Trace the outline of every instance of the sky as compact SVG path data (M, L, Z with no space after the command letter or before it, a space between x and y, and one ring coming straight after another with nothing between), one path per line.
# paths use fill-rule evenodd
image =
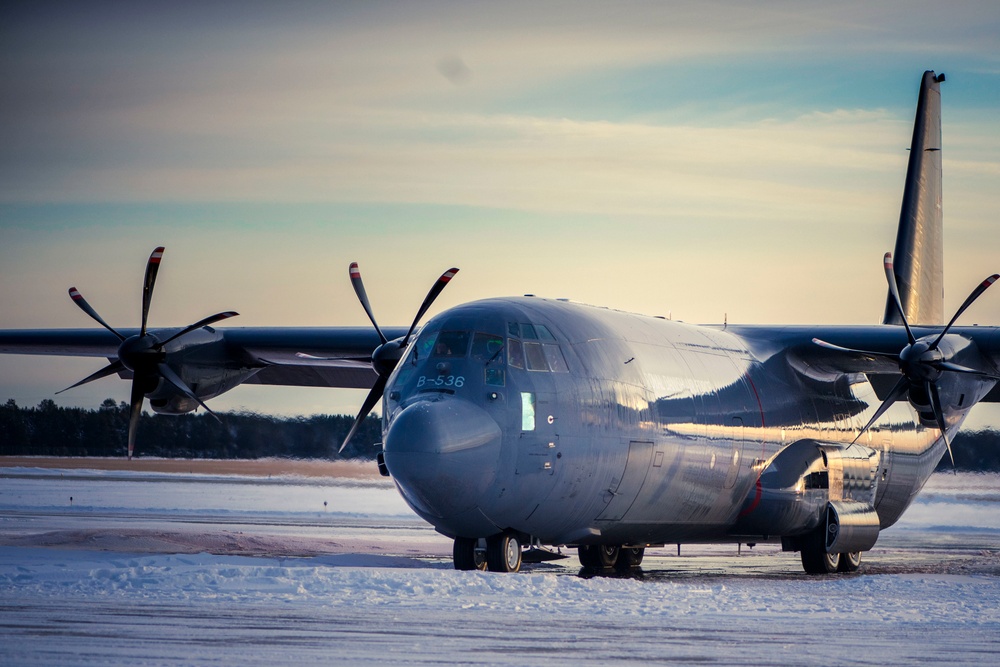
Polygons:
M368 324L351 288L346 267L358 260L379 323L406 325L436 276L453 265L462 269L430 312L484 297L533 293L694 322L862 324L878 322L886 297L881 255L893 246L917 91L923 70L942 71L946 309L955 309L979 280L1000 269L1000 188L1000 5L994 2L679 2L311 2L87 3L5 2L0 10L0 328L90 327L65 291L75 285L112 326L138 326L142 272L152 247L167 246L151 312L150 326L179 326L229 308L242 314L222 326L333 326ZM0 360L0 398L32 405L101 367L100 360L2 356ZM357 411L364 391L241 387L211 402L214 408L285 414ZM95 407L106 397L127 401L129 383L108 379L54 397L59 404ZM962 317L962 323L1000 324L1000 294L987 293Z

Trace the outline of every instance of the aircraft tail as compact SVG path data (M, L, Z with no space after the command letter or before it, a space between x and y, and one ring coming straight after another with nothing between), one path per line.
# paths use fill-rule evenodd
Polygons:
M927 71L922 75L897 235L893 255L894 269L902 306L909 324L936 325L944 324L943 232L941 144L941 105L939 84L945 80L945 74L936 75L934 71ZM883 319L884 324L903 324L890 293L888 294Z

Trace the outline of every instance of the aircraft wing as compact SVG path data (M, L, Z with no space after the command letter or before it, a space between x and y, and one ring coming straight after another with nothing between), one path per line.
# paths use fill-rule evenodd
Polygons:
M899 362L894 358L908 343L905 328L897 325L849 326L791 326L783 327L747 325L741 326L729 325L726 330L741 337L757 357L765 360L780 354L786 363L802 375L827 380L836 375L865 374L881 396L882 390L893 384L900 373ZM974 345L979 363L977 369L993 375L1000 374L1000 327L984 326L951 327L950 332L962 336ZM942 327L912 327L913 334L917 338L939 333ZM1000 384L982 400L986 402L1000 402Z
M378 377L371 365L372 352L381 342L373 327L341 328L256 328L226 329L223 334L227 345L239 350L263 366L259 372L247 380L248 384L324 387L371 388ZM391 340L405 335L406 328L384 328L385 335Z
M216 329L205 327L207 340L181 349L196 350L189 355L190 363L204 366L239 367L258 370L245 382L258 384L323 387L371 388L377 377L370 364L372 352L382 342L372 327L260 327ZM116 336L104 329L0 330L0 353L15 354L117 358L120 342ZM406 329L401 326L382 329L390 340L405 335ZM121 329L125 338L138 334L138 330ZM175 330L163 330L164 336Z
M104 329L40 329L38 330L14 330L0 331L0 353L11 354L94 357L115 358L120 342L112 333ZM122 330L127 337L139 331Z

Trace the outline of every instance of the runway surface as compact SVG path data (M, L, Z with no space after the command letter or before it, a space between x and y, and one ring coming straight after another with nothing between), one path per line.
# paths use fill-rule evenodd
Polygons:
M953 664L996 664L1000 655L1000 484L998 476L936 475L900 524L884 532L858 574L818 578L802 575L796 556L769 544L755 547L685 545L649 551L641 572L629 578L583 576L575 557L527 567L515 576L452 570L450 542L411 514L388 481L375 475L329 478L258 471L251 475L13 467L0 472L0 665L97 664L574 664L618 662L686 664L894 664L937 661Z

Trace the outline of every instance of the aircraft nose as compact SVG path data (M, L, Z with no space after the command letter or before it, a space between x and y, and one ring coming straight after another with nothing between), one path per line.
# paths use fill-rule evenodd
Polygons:
M501 448L502 433L494 419L482 408L461 398L440 397L414 403L404 408L392 421L384 439L385 464L405 497L418 509L433 516L449 518L476 507L481 495L495 479Z

